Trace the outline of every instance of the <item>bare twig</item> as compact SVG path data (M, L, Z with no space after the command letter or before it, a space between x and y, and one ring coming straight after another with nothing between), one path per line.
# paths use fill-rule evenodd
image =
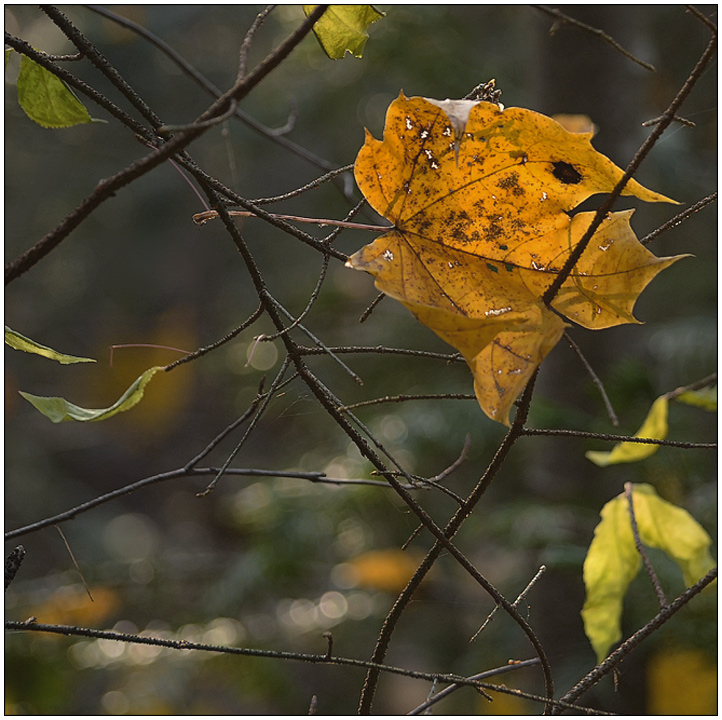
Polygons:
M269 5L257 15L242 41L239 56L238 72L237 77L237 82L247 75L247 65L248 55L254 35L275 7L274 5Z
M330 171L297 189L280 195L254 199L252 202L256 205L270 204L290 199L296 197L309 190L317 188L326 182L338 176L353 170L353 164L350 164Z
M675 115L673 118L674 121L691 128L697 127L693 121ZM640 124L644 127L650 127L655 125L662 120L662 116L660 116L643 122Z
M610 36L600 29L590 26L567 15L556 9L543 5L534 5L532 6L553 17L559 22L567 23L591 33L595 35L619 52L624 56L648 70L655 71L655 67L651 64L644 61L638 58L624 48Z
M74 518L94 508L151 485L170 480L200 477L216 476L222 468L212 466L204 467L181 468L153 475L92 499L63 512L5 533L5 540L11 540ZM223 474L227 476L242 477L293 478L305 480L314 483L338 486L368 486L390 490L391 486L384 481L361 478L339 478L329 477L323 472L280 471L251 468L226 468ZM425 488L418 484L402 484L403 488L410 491L417 491ZM229 432L240 424L238 420L228 427Z
M524 598L546 570L546 566L542 565L532 579L517 597L513 604L514 607L518 607L520 601ZM491 621L500 607L496 604L484 622L477 631L471 638L469 642L474 642L485 628Z
M717 449L717 443L700 443L675 441L663 439L649 438L621 435L598 433L565 429L546 429L524 428L521 434L528 435L536 435L570 437L603 440L615 442L649 444L690 449Z
M364 323L368 319L373 311L382 300L386 297L385 293L381 292L376 297L364 311L359 318L358 323Z
M252 418L242 438L231 452L219 470L204 491L197 493L197 497L203 497L212 492L218 482L229 467L231 463L242 447L265 411L290 364L287 357L268 390L255 410Z
M212 351L231 340L258 320L263 313L263 309L260 305L249 318L225 336L217 341L207 346L203 347L168 365L164 370L169 371L180 365L198 358Z
M443 360L448 363L459 362L465 362L460 353L441 353L401 348L394 348L378 345L380 346L329 346L329 350L337 354L375 354L382 355L387 354L408 356ZM323 354L325 351L319 348L313 348L302 346L297 346L296 349L299 355L314 355Z
M529 660L519 661L473 675L468 678L470 680L480 680L517 670L536 665L540 662L538 658L534 658ZM419 715L463 686L457 683L453 683L444 689L432 695L423 703L408 713L409 716Z
M701 389L707 387L715 386L717 383L718 377L716 372L702 379L678 388L665 394L665 397L669 400L675 400L680 395L684 393Z
M624 495L627 500L635 545L652 584L658 600L661 609L665 608L667 604L666 598L660 582L655 570L651 562L648 557L640 537L634 509L633 494L633 483L627 482L624 487Z
M640 240L641 244L647 244L664 232L678 226L689 217L702 209L712 202L717 200L718 193L715 192L704 198L682 212L675 216L658 228L650 233Z
M438 400L442 399L463 400L473 400L477 398L474 394L462 393L447 393L445 394L424 394L387 396L366 401L363 401L339 407L339 410L345 412L361 407L389 403L397 403L415 400Z
M611 424L616 427L619 425L619 421L613 408L602 382L596 374L576 343L565 330L564 336L567 341L579 358L601 396L608 414Z

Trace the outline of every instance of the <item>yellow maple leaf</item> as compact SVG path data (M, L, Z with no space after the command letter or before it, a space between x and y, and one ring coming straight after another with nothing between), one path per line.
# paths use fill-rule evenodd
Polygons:
M593 220L594 213L580 213L571 218L567 213L593 194L611 191L624 172L591 146L591 133L571 133L551 118L520 108L505 109L488 102L407 98L402 94L389 106L382 142L368 134L354 165L357 184L372 207L393 223L393 229L350 257L347 266L374 274L378 288L403 303L422 322L461 352L473 372L477 397L483 410L493 419L508 424L511 407L535 369L560 338L565 324L558 314L592 330L635 321L631 311L638 296L655 275L681 257L657 258L639 243L629 225L630 211L611 214L604 220L548 309L540 300ZM622 193L651 202L675 202L630 180Z

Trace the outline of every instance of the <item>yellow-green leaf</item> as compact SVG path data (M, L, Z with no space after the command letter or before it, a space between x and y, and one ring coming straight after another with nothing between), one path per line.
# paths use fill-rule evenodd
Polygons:
M602 520L597 527L584 564L583 574L586 591L586 600L581 614L586 634L600 662L607 654L611 646L621 638L622 603L629 584L638 572L641 561L633 535L627 498L622 494L607 503L601 511ZM716 565L709 551L711 539L707 533L688 512L660 498L652 486L642 484L632 486L633 502L640 540L644 545L661 549L680 566L686 586L691 586Z
M70 420L86 422L105 420L119 413L129 410L141 400L146 386L157 371L164 369L164 366L155 366L145 371L112 406L102 409L88 409L77 406L60 397L49 397L37 396L23 392L19 393L23 397L54 423Z
M46 128L63 128L93 121L87 110L70 89L62 80L23 54L21 61L20 70L17 82L18 102L30 119Z
M605 657L610 647L621 638L621 619L623 598L630 583L637 573L641 562L634 540L627 503L623 496L617 496L603 507L601 514L602 520L596 528L583 567L583 576L586 593L586 600L581 613L585 631L599 662Z
M686 404L701 408L708 411L717 412L717 385L713 387L709 387L691 391L687 391L675 397L675 400Z
M324 14L315 24L313 30L324 52L332 59L342 59L348 51L357 57L361 57L369 36L367 31L369 26L385 15L370 5L330 5ZM307 17L318 5L304 5L303 9Z
M5 343L14 349L36 354L40 355L63 364L83 363L90 362L97 362L94 359L74 356L61 353L38 343L5 326Z
M714 567L715 563L709 552L711 541L709 534L702 527L687 511L660 498L650 484L634 485L633 495L635 515L641 540L647 546L661 549L678 564L682 571L685 584L690 587Z
M589 451L584 454L589 460L602 467L612 464L628 462L634 462L645 459L655 453L659 446L655 444L624 442L615 445L611 451ZM662 440L666 438L668 430L668 401L666 396L660 396L653 404L643 424L633 437L646 438Z

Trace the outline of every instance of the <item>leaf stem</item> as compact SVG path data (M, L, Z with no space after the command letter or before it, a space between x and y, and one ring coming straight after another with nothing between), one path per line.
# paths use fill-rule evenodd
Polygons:
M323 219L309 218L292 215L269 213L269 215L275 219L285 220L303 223L315 224L321 227L326 226L332 226L344 228L370 231L377 232L387 232L393 229L393 226L385 226L365 224L331 219ZM195 214L192 219L197 225L202 225L213 219L217 219L219 216L218 211L212 210ZM248 218L259 217L259 214L249 211L245 211L227 210L228 214L233 217L244 217Z

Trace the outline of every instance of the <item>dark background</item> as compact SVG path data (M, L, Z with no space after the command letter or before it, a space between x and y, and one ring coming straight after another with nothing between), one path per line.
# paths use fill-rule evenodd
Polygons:
M273 330L266 318L216 352L152 381L141 405L104 423L53 425L16 394L60 395L88 408L109 406L144 369L179 357L175 352L142 348L116 350L111 368L108 347L119 343L155 343L191 350L222 337L252 313L258 300L240 258L219 224L196 228L190 218L203 207L177 171L167 163L119 192L5 293L6 324L62 352L98 358L97 365L64 366L6 349L6 528L15 529L147 476L180 467L249 406L264 373L271 379L283 360L281 343L261 345L247 364L255 335ZM369 658L383 618L397 595L371 579L348 581L348 564L369 550L399 548L417 525L399 500L384 488L320 486L304 480L228 477L205 500L195 497L206 483L188 478L152 486L62 524L64 533L96 600L91 605L59 533L53 527L21 538L28 556L7 596L7 618L67 623L269 649L324 653L329 628L339 656ZM583 29L560 25L528 6L380 6L388 15L372 26L363 59L329 60L311 36L241 104L242 110L273 129L296 115L289 138L336 166L352 163L368 129L380 138L387 106L399 94L459 98L492 76L503 91L502 103L547 113L586 113L599 128L594 146L624 168L650 130L640 123L662 114L707 45L709 32L681 6L563 6L564 13L602 29L657 70L646 71ZM628 481L652 483L663 497L686 508L716 538L715 461L709 451L663 448L643 463L599 469L583 456L605 444L557 438L525 438L518 444L457 542L505 596L514 599L543 563L548 569L528 597L529 617L548 651L559 691L565 691L595 664L579 615L584 599L581 568L600 510ZM6 641L7 712L30 714L305 714L315 693L320 714L354 714L364 671L287 662L128 647L94 641L19 634ZM595 332L575 328L571 333L604 383L626 434L635 432L656 396L706 376L716 369L716 209L714 204L648 246L656 255L695 254L662 273L643 294L634 313L644 323ZM147 152L128 131L88 101L90 115L110 122L52 131L31 123L16 103L17 55L5 70L5 260L10 261L57 225L97 184ZM398 627L387 660L391 665L468 675L532 655L526 638L501 612L473 645L468 642L493 605L451 560L444 557ZM469 457L445 482L463 496L474 486L504 434L473 401L442 400L371 406L357 414L407 469L429 478L453 463L470 434ZM626 714L677 712L662 700L672 677L687 700L708 688L716 641L714 601L702 596L624 662L616 690L608 677L583 702ZM636 179L681 203L679 207L623 199L616 208L637 207L632 226L640 237L716 189L717 81L713 63L680 112L697 127L671 126L642 166ZM234 462L236 467L327 472L330 477L369 478L370 467L297 379L276 399ZM449 348L396 304L385 299L362 326L357 319L376 294L371 279L332 260L327 282L305 325L330 345L385 345L446 352ZM224 91L235 82L239 44L261 6L107 6L154 31ZM212 99L151 45L79 5L65 11L167 124L190 123ZM235 120L207 133L188 149L198 164L246 197L258 198L294 190L324 172ZM310 364L346 404L393 394L472 392L466 366L393 355L346 355L343 359L365 380L362 388L327 357ZM600 398L578 360L562 341L543 365L532 406L531 425L613 432ZM242 228L272 293L296 315L304 308L322 267L320 254L258 220L247 220ZM32 6L5 6L6 30L49 53L75 50L46 16ZM336 183L329 184L269 209L312 217L342 218L352 205ZM405 713L426 699L429 684L390 675L382 679L375 713ZM259 61L303 20L300 6L279 6L253 41L251 65ZM675 404L670 409L670 438L706 442L716 438L714 415ZM439 713L536 713L540 707L497 696L493 706L464 689L437 707ZM623 631L628 636L658 611L646 577L638 577L625 603ZM119 96L86 61L67 66L117 102ZM679 570L655 554L669 599L684 589ZM423 504L441 524L455 508L442 494L420 494ZM509 685L541 693L540 672L526 669L503 679ZM344 231L336 246L349 254L371 240L368 232ZM241 436L237 430L209 459L220 465ZM409 551L422 553L431 543L422 533ZM673 676L664 675L664 658L676 658Z

